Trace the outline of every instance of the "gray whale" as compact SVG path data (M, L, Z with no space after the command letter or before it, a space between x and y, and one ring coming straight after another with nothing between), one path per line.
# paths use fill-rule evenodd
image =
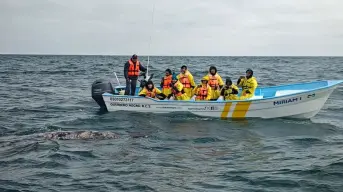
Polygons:
M58 131L56 132L52 132L42 133L42 135L45 139L60 140L79 140L98 139L102 140L107 139L115 139L120 137L116 134L112 132L108 131L104 132L92 131Z

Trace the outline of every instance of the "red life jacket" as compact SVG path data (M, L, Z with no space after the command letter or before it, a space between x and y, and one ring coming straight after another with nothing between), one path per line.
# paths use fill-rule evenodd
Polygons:
M172 87L170 86L172 81L172 75L168 75L170 76L165 76L163 80L163 84L162 88L167 89Z
M150 91L151 90L146 89L146 96L148 97L155 98L156 94L156 90L154 87L154 89Z
M128 61L129 63L128 76L130 77L135 76L139 76L139 72L140 70L139 63L141 63L137 60L135 64L131 61L131 59Z
M209 88L206 84L206 87L203 87L203 86L197 90L197 94L196 99L199 100L205 100L207 98L208 92L208 88Z
M183 84L184 88L190 88L191 86L188 76L189 75L183 74L181 72L179 79L179 81Z
M219 87L219 82L216 75L209 74L209 83L208 83L210 87L214 89L214 88Z

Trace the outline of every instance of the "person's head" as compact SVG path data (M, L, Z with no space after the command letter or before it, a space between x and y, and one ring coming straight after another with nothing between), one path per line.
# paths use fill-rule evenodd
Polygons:
M172 83L176 83L178 79L177 80L177 75L174 73L172 76Z
M246 76L248 79L252 77L253 75L253 70L249 68L249 69L246 70Z
M181 73L183 73L184 74L187 70L187 66L183 65L181 68Z
M166 69L165 71L165 75L168 76L172 74L171 70L170 69Z
M147 89L152 90L154 87L154 85L152 81L150 80L149 80L146 85L147 87Z
M209 72L213 75L215 75L217 72L217 68L215 66L211 66L209 69Z
M205 78L204 76L201 80L202 85L206 85L208 83L209 79L206 75Z
M137 61L138 57L135 53L131 58L132 61L135 62Z
M227 78L226 81L225 85L227 86L225 87L230 87L232 84L232 80L229 78Z

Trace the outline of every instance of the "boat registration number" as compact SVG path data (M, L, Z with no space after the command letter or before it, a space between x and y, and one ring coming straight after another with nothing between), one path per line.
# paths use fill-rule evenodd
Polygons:
M135 100L132 98L124 98L114 97L110 97L111 102L112 101L117 101L128 102L132 102Z

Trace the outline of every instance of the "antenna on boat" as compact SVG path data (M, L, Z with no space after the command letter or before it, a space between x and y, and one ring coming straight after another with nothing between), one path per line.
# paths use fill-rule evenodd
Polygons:
M154 18L155 6L155 0L153 4L152 20L151 23L152 21L151 34L150 32L149 47L149 53L151 50L151 44L152 34L154 22ZM147 72L146 75L147 77L149 72L149 67L150 57L148 54Z

